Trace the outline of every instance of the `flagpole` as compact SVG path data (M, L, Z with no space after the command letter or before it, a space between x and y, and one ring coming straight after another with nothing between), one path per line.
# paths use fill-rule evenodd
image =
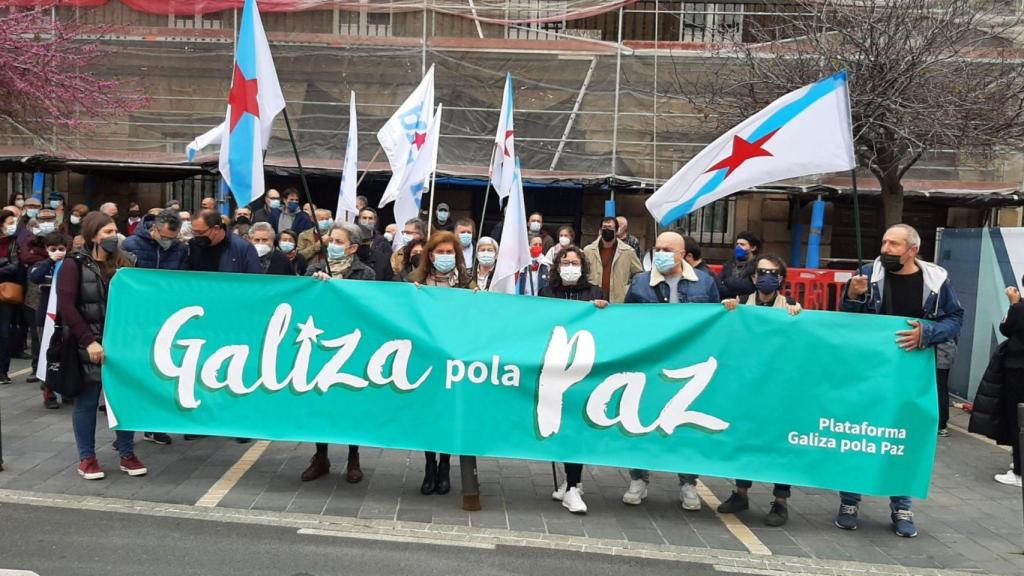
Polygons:
M484 222L485 220L491 185L490 186L490 181L489 179L485 187L485 197L483 205L483 209L480 222L477 231L477 240L481 239L483 232Z
M292 149L294 154L300 178L307 203L309 203L313 214L313 226L314 236L318 247L317 256L326 262L326 258L324 254L323 243L316 216L317 207L313 201L309 189L308 184L301 161L287 111L287 107L283 107L282 112Z
M859 272L863 263L862 244L861 239L861 229L858 188L857 183L856 168L852 168L851 172L854 212L855 237L857 260L857 270Z
M433 216L436 192L436 164L434 170L431 174L430 201L428 215L428 224L427 233L428 239L431 234Z

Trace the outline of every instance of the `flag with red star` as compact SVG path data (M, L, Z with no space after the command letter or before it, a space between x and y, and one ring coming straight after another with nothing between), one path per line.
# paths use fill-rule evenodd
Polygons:
M417 153L415 160L403 172L398 188L398 193L393 206L395 221L401 225L410 220L419 216L423 194L428 191L431 178L436 169L441 123L441 115L443 106L439 104L436 111L428 120L424 133L424 138L416 145ZM400 236L394 240L394 248L399 248L404 244Z
M515 185L516 159L514 140L512 75L508 73L506 77L498 125L494 143L494 149L490 169L490 177L492 185L500 198L505 199L512 193Z
M785 95L717 139L694 157L653 194L646 202L647 209L661 225L667 227L699 208L739 191L790 178L850 170L856 166L846 72L841 72Z
M383 207L397 198L405 173L414 163L427 140L428 130L434 110L434 69L432 65L417 87L398 108L377 134L378 140L388 159L392 172L392 176L378 206Z
M285 104L264 29L262 25L256 0L245 0L238 35L225 121L221 126L219 167L222 177L239 206L244 206L263 195L264 191L263 153L266 149L272 133L272 125L276 115L284 109Z

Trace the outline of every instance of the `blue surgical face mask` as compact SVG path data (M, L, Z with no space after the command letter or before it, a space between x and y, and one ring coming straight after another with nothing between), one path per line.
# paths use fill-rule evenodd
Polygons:
M452 271L456 265L456 258L454 254L436 254L434 257L434 267L440 272L446 274Z
M287 254L291 252L295 249L295 245L293 242L285 241L281 241L279 244L280 251Z
M496 260L496 253L491 251L482 251L477 254L477 258L480 264L487 266L490 266L494 264Z
M27 209L26 211L26 215L30 218L36 218L38 214L39 210L37 209Z
M281 203L280 199L272 199L269 203L269 207L274 210L280 209L281 207Z
M653 255L653 264L658 271L662 273L667 273L676 267L675 253L669 252L656 251Z
M54 231L56 228L55 222L39 222L39 228L42 233L47 234Z
M448 211L444 211L443 210L437 212L437 216L438 220L440 223L444 223L448 220L449 216L449 212Z
M287 206L289 211L292 212L296 212L298 211L300 207L298 202L288 202Z
M317 223L320 231L325 232L331 229L333 222L332 220L321 220Z
M57 209L60 203L58 200L52 200L49 202L50 208L55 209Z
M736 245L734 249L735 258L738 260L744 260L749 256L749 251L741 246Z
M344 260L350 256L346 252L347 246L340 246L332 243L327 245L327 249L328 259L334 261L339 261Z
M779 277L770 275L763 275L759 274L755 285L758 291L765 294L770 294L775 293L780 289L781 280Z
M464 232L458 235L460 242L463 247L469 247L472 243L472 233Z

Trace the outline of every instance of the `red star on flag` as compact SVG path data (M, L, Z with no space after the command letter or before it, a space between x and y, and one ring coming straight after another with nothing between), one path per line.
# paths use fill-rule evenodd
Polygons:
M753 142L749 142L736 134L733 138L733 144L732 155L726 158L709 168L705 173L713 172L727 167L726 179L739 167L748 160L758 157L770 157L774 155L762 147L767 141L773 137L777 130L775 130Z
M425 144L426 140L426 132L415 132L414 137L412 143L418 151Z
M228 100L231 110L230 126L229 130L233 130L245 112L259 118L258 85L257 79L246 79L236 63L234 69L233 80Z
M503 151L503 155L506 157L511 157L511 153L507 145L508 141L512 138L514 134L514 130L506 130L504 139L505 145Z

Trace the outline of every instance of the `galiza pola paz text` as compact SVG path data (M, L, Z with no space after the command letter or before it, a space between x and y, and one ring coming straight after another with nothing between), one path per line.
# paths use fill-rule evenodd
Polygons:
M810 311L793 318L778 310L750 307L728 312L718 305L613 305L601 311L587 303L370 282L323 282L302 278L128 270L119 272L112 283L105 338L104 383L113 427L297 441L317 441L477 455L567 461L744 478L869 493L926 496L935 446L934 357L930 351L902 352L891 341L902 319Z

